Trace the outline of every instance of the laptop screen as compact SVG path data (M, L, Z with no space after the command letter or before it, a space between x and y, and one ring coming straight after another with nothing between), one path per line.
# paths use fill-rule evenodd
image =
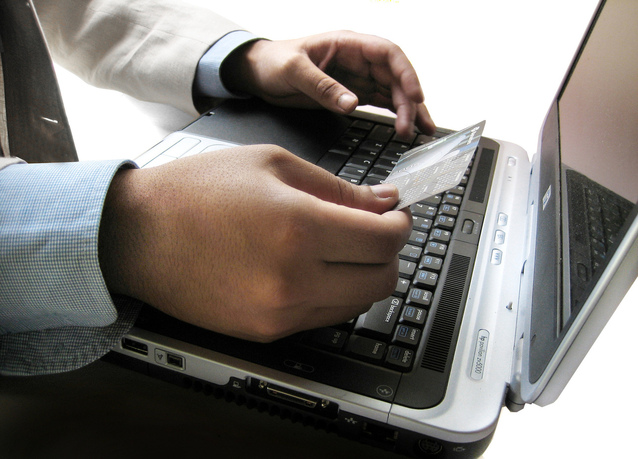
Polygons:
M541 183L538 201L539 222L530 355L530 375L532 382L539 378L573 320L587 299L609 260L638 199L638 2L627 0L607 0L602 6L547 118L541 138ZM556 285L555 289L546 287Z

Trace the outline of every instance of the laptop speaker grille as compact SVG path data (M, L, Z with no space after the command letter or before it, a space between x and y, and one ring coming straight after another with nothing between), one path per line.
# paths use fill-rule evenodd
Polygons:
M453 254L447 276L442 291L424 355L420 367L439 372L444 372L447 364L452 342L455 332L460 309L462 304L463 296L471 258L461 255Z

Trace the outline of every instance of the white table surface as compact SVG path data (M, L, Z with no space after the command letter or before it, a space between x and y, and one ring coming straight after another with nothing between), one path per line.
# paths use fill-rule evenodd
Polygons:
M484 135L514 142L522 146L530 155L534 153L541 123L596 5L596 0L538 0L531 2L484 0L324 0L318 3L300 0L190 0L210 7L255 33L274 39L292 38L333 29L347 29L384 36L400 45L413 62L425 91L428 108L438 126L457 129L485 118L487 122ZM515 414L504 410L492 444L484 455L484 459L517 458L619 458L630 457L638 424L634 418L638 405L634 390L638 372L632 348L634 329L638 320L638 283L630 291L557 402L544 408L530 406ZM114 92L92 88L60 68L60 82L81 159L133 158L160 140L164 135L190 122L190 117L172 108L138 101Z

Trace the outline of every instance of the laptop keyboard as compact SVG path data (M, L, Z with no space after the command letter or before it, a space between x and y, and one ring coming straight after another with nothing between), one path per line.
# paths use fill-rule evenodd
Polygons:
M303 341L307 345L404 372L411 370L417 349L427 338L427 325L436 309L432 303L439 285L439 279L451 237L457 222L456 218L463 203L465 189L472 166L472 161L461 183L456 187L444 193L412 205L413 229L409 240L399 254L399 278L393 295L374 304L368 312L344 324L313 330L303 335ZM353 184L376 185L387 177L402 154L414 147L432 141L435 137L415 133L408 138L398 136L392 127L362 120L356 120L339 140L317 164Z
M627 204L617 196L605 189L599 186L594 187L590 184L585 190L587 214L587 218L589 230L589 241L592 257L592 269L595 273L604 261L611 246L616 240L620 229L632 208L631 204Z
M572 311L579 309L586 298L591 287L590 282L609 258L610 250L616 240L621 229L633 207L632 203L580 173L573 170L566 170L569 203L570 265L570 274Z

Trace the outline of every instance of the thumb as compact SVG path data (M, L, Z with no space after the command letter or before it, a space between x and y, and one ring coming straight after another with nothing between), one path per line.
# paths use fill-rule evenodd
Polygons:
M389 184L381 184L372 186L360 185L354 185L340 178L335 177L339 192L332 195L332 199L329 198L325 200L352 208L380 214L384 213L393 209L396 205L399 199L399 192L395 185Z
M298 90L325 108L334 112L346 114L351 113L358 105L359 101L357 96L333 78L325 73L315 65L309 57L306 57L296 69L297 76L294 80Z
M381 184L372 186L362 185L355 185L334 175L327 171L296 156L289 153L285 156L287 160L278 163L277 174L278 178L287 185L300 191L314 196L320 200L348 207L381 214L391 210L395 207L399 199L399 190L394 184Z
M381 184L372 186L360 185L355 185L329 173L325 173L314 177L320 180L307 181L299 187L304 191L315 196L324 201L352 208L380 214L384 213L393 209L399 201L399 192L396 186L391 184ZM324 180L319 179L320 176Z

